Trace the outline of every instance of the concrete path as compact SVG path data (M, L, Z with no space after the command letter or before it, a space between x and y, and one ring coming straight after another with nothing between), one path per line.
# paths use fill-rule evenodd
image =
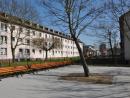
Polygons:
M130 98L130 68L124 67L88 67L90 68L90 72L95 73L103 73L114 76L113 82L115 83L111 85L99 84L90 84L81 82L71 81L60 80L59 81L58 76L65 75L69 73L76 73L83 72L83 70L81 66L73 65L71 66L64 67L62 68L54 69L47 71L43 71L39 72L34 75L32 74L28 74L24 75L21 77L13 77L2 79L2 81L0 81L0 98Z

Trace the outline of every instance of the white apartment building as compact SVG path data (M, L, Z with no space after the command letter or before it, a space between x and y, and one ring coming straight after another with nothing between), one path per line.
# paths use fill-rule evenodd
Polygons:
M70 57L74 57L79 56L79 54L76 46L74 42L70 36L69 35L65 35L64 33L56 31L32 22L25 20L23 20L17 17L6 15L8 14L2 13L0 15L0 60L8 60L12 59L11 48L11 35L10 26L12 26L13 24L14 29L13 33L13 37L12 37L14 45L18 42L16 41L19 40L19 46L17 46L15 53L15 58L19 60L20 59L28 59L26 58L35 59L44 59L45 57L45 51L37 48L31 45L31 39L34 38L50 38L54 37L59 38L62 42L63 47L59 49L53 49L49 51L48 52L48 58L53 58ZM81 47L83 50L83 43L82 43L79 41ZM20 46L20 43L26 43L26 45L22 44ZM19 35L18 31L23 32ZM13 20L10 22L11 17ZM26 36L27 35L29 36Z

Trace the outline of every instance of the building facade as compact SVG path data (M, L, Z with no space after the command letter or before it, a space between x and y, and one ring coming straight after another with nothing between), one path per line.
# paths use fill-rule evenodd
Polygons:
M94 58L98 56L99 56L99 52L94 46L90 45L84 45L83 48L83 52L86 59L89 58Z
M120 46L121 44L121 55L124 60L129 60L130 62L130 11L124 14L119 18L120 22L120 33L121 41Z
M0 16L0 60L7 60L12 59L11 46L11 41L13 41L14 48L17 43L17 47L15 53L15 58L19 60L20 59L24 59L28 58L33 59L44 59L45 57L45 51L37 48L31 45L31 40L34 38L53 38L51 37L59 38L62 42L62 48L54 49L48 51L48 58L53 58L70 57L74 57L79 56L79 54L76 46L74 42L71 37L72 36L66 35L64 33L57 31L48 28L32 22L18 18L19 17L10 16L4 13L1 13ZM13 35L11 38L11 31L10 27L13 27ZM81 47L83 50L83 46L82 42L79 41Z

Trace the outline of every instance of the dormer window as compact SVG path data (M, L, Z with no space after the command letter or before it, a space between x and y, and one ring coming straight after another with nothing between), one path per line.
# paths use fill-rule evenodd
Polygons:
M42 29L43 29L43 26L40 25L39 28Z
M48 30L48 28L45 28L45 30Z
M50 29L51 32L54 32L52 31L54 30Z

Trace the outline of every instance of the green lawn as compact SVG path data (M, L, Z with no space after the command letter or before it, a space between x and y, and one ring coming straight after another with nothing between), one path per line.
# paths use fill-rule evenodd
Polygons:
M47 62L56 62L69 61L67 60L72 61L76 62L79 61L79 57L73 57L71 58L53 58L49 59L46 61L39 60L31 61L23 60L25 61L18 61L20 62L17 61L13 63L11 62L0 62L1 63L1 67L5 67L14 66L24 66L28 64L31 64L29 65L34 64L39 64Z

